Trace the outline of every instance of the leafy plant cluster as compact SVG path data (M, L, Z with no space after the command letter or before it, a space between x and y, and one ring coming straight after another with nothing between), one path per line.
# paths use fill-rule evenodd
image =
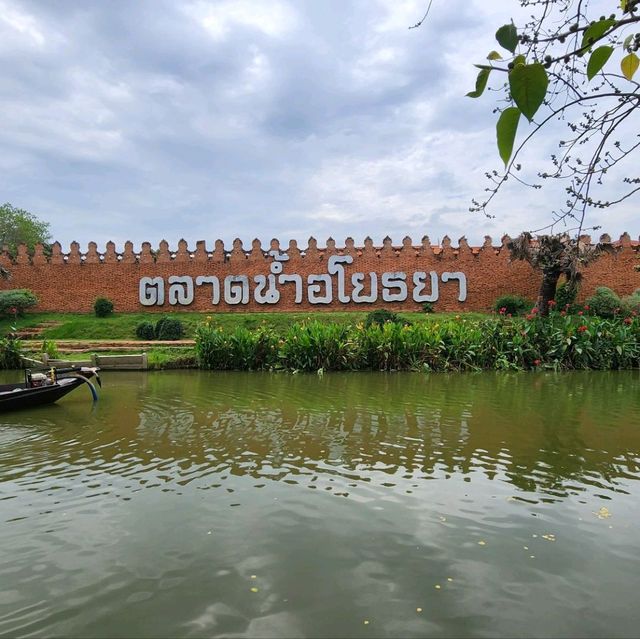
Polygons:
M22 349L20 340L10 333L0 339L0 369L17 369L22 367L21 355Z
M16 289L0 291L0 316L7 317L13 317L23 314L25 310L34 306L38 303L38 299L33 292L27 289Z
M103 297L98 297L94 303L94 310L96 317L103 318L108 316L112 314L114 309L114 304L110 299Z
M590 298L587 299L584 310L591 315L609 319L617 317L628 318L637 315L640 310L640 289L637 289L632 295L621 298L612 290L606 287L598 287Z
M532 303L522 296L514 294L507 294L499 297L495 300L493 308L494 311L501 315L515 316L519 316L524 314L531 309Z
M173 341L181 339L185 334L185 329L183 324L179 319L166 317L162 317L154 324L147 320L138 324L136 328L136 336L141 339L146 340L155 340Z
M283 333L279 334L265 326L252 331L242 328L225 330L206 321L196 329L196 354L200 368L215 370L353 371L358 370L456 371L465 370L526 370L545 368L558 370L581 369L615 369L634 368L640 366L640 321L634 318L604 319L597 317L553 314L543 319L537 314L529 315L527 319L502 317L477 320L460 317L418 325L405 325L395 322L368 325L328 325L315 322L293 324Z
M403 325L412 323L406 320L396 313L385 309L377 309L367 314L365 321L365 326L368 327L373 325L382 326L387 323L393 323Z

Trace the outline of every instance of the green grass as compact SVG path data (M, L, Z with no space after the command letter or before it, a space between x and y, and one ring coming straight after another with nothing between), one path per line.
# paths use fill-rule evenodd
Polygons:
M60 322L59 326L46 329L40 337L51 340L136 340L135 329L141 321L150 321L155 323L163 314L147 313L118 313L106 318L98 318L90 314L31 313L17 319L0 319L0 334L6 334L15 326L18 330L29 327L34 327L43 322L54 321ZM210 316L213 324L229 331L239 327L253 329L263 326L269 327L279 332L287 330L293 323L304 321L310 318L324 324L355 324L366 321L367 312L266 313L265 313L200 313L174 312L165 315L179 319L185 324L186 338L194 338L196 326ZM445 319L457 315L454 313L439 313L427 314L419 312L408 312L399 314L416 325ZM464 317L471 319L485 317L484 313L465 313Z

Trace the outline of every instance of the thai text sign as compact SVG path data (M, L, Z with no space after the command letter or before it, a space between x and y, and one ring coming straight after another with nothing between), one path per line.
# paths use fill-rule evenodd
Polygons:
M259 274L252 277L245 274L231 275L221 278L211 275L174 275L167 277L142 277L139 281L139 302L145 306L161 306L165 304L188 306L194 302L197 286L207 291L213 307L223 302L230 305L248 304L252 297L257 304L277 305L281 298L281 288L287 285L292 288L296 305L306 301L311 304L325 305L335 302L346 303L402 302L411 299L415 302L436 302L439 298L440 285L450 282L458 283L458 302L464 302L467 297L467 279L463 272L457 272L416 271L409 277L405 271L373 272L355 272L348 276L344 267L353 263L354 258L350 255L332 255L327 261L327 272L304 276L294 273L286 273L284 269L289 256L273 249L269 254L273 259L268 274Z

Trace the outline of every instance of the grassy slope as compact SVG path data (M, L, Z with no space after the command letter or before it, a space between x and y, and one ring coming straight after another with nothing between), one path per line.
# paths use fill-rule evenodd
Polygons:
M107 318L100 318L87 314L33 313L17 320L0 320L0 335L10 331L13 325L18 329L35 326L43 322L52 321L60 322L59 326L46 329L41 336L50 340L119 340L136 340L135 328L142 321L156 322L162 315L145 313L117 314ZM276 313L175 313L167 314L180 320L185 324L187 338L193 337L197 324L210 316L216 324L229 329L241 326L251 329L264 323L278 330L286 330L292 323L310 319L325 323L356 323L365 321L367 313L363 312ZM455 314L444 313L428 314L416 312L399 314L413 323L436 321ZM484 315L477 313L467 313L464 317L479 317Z

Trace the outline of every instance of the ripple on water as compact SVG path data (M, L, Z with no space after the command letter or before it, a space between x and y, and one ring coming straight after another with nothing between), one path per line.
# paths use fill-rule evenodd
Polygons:
M339 375L314 376L168 373L105 375L105 389L95 410L72 400L53 409L6 416L0 428L0 511L3 560L0 564L0 634L87 636L373 636L510 635L528 628L532 634L595 634L606 630L624 637L639 623L630 586L640 566L636 531L640 458L638 374L516 375ZM610 517L598 517L603 503Z

